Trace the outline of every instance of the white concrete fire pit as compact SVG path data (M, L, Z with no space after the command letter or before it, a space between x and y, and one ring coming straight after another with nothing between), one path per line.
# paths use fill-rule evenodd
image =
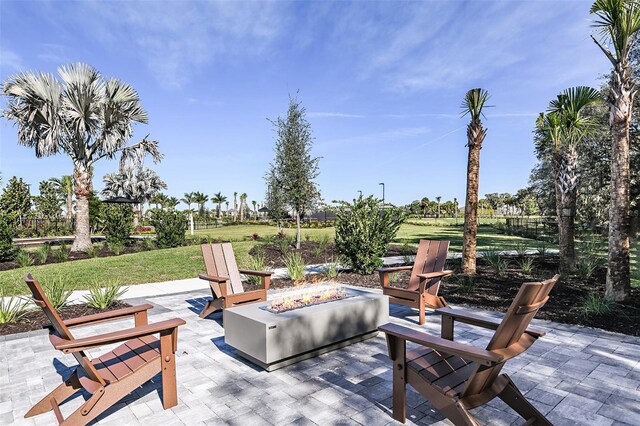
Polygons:
M348 286L341 286L344 297L283 311L276 313L271 310L272 300L265 302L224 309L225 342L236 349L239 355L268 371L272 371L305 359L373 337L377 334L377 327L389 321L389 302L387 296ZM286 296L299 300L306 290L302 290L299 297L294 291Z

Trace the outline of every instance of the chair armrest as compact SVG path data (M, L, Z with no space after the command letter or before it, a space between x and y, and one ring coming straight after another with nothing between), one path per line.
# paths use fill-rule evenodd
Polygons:
M228 281L230 279L227 277L223 277L213 276L206 274L199 274L198 278L205 280L214 282L219 283L224 283Z
M406 266L386 267L377 269L377 271L381 274L396 272L401 271L405 271L413 269L413 265L404 265Z
M181 318L176 318L152 324L121 330L114 332L101 334L84 338L71 340L63 339L58 336L52 335L50 338L55 348L65 353L71 353L120 342L159 333L163 334L167 332L171 332L179 326L186 324Z
M460 357L466 360L477 362L483 365L490 366L502 361L504 357L493 352L434 336L392 323L388 323L378 328L378 330L406 341L410 341L432 349Z
M488 329L496 330L503 320L496 318L474 314L463 310L448 308L435 309L435 312L442 315L451 317L453 320L472 325ZM543 331L534 327L529 327L524 331L528 334L536 338L544 336L546 333Z
M153 305L147 304L136 306L134 306L86 316L69 319L63 321L68 328L90 325L102 322L115 320L121 318L131 316L135 316L135 314L146 311L153 308Z
M453 274L453 270L443 270L445 271L440 271L421 274L417 274L418 277L424 280L429 279L448 276Z
M240 274L257 276L263 277L270 276L275 272L269 271L260 271L243 269L239 269Z

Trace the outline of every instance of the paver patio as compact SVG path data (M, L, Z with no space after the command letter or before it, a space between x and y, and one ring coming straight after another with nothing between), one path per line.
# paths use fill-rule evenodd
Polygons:
M179 331L179 346L177 354L178 406L164 412L158 393L160 389L159 375L98 419L98 424L167 424L301 425L354 424L376 425L397 424L390 416L391 398L391 373L384 335L269 373L255 367L235 354L233 349L225 344L219 313L208 319L200 319L197 314L210 294L209 290L195 290L190 292L127 300L130 304L151 303L155 307L150 313L150 323L179 316L188 322ZM506 364L504 371L510 375L525 394L555 425L587 425L640 424L640 338L535 319L532 324L547 330L548 334L536 342L527 352ZM54 424L55 417L52 411L26 420L22 416L35 403L60 383L60 376L67 376L75 362L73 357L54 350L47 339L45 330L0 337L0 424ZM407 424L450 424L418 394L409 388L408 397ZM523 421L497 398L490 403L472 411L482 423L500 425L519 424ZM393 304L391 311L392 321L439 335L440 318L430 311L425 326L417 326L417 311ZM456 340L485 346L493 332L460 324L456 327ZM106 332L133 325L131 319L73 331L79 337L99 332ZM61 406L64 416L80 405L80 400L73 400ZM108 350L102 348L89 353L93 355Z

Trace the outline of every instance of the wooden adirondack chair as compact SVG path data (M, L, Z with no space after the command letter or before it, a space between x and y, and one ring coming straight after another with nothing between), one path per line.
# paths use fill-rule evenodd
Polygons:
M207 303L199 315L203 319L216 311L240 304L253 303L266 300L272 272L238 269L231 243L222 243L220 244L203 244L201 247L207 273L198 275L200 279L209 281L212 293L212 300ZM262 280L262 288L254 291L244 291L240 273L247 275L261 276Z
M147 324L147 311L153 305L141 305L67 320L63 321L46 296L38 282L28 273L25 280L33 296L34 303L42 308L50 323L50 333L49 338L54 348L75 357L79 365L67 379L28 411L25 418L53 410L59 424L68 425L85 425L130 393L159 373L162 373L163 407L167 409L177 405L177 393L175 363L175 353L177 349L177 336L178 326L186 324L182 319L171 319L152 324ZM135 327L84 338L74 338L69 329L118 319L133 317L135 321ZM92 395L85 403L65 419L62 415L59 406L70 397L83 389ZM98 358L90 359L83 351L119 342L125 342L113 350L104 354ZM159 339L152 336L159 333Z
M391 323L382 326L378 329L386 333L390 358L393 362L393 418L404 423L406 415L406 384L410 384L428 400L431 404L456 425L479 425L478 421L470 414L470 410L486 403L496 397L500 398L526 420L526 425L552 425L526 398L506 374L499 374L505 362L528 349L545 332L529 327L531 320L548 299L548 295L559 278L558 274L551 279L543 282L523 284L507 312L501 321L488 317L470 314L464 311L446 308L436 310L442 317L441 338ZM453 341L454 320L496 331L485 350ZM422 347L410 351L406 350L406 341L416 343Z
M383 294L388 295L390 303L395 303L417 308L419 312L419 325L425 324L425 308L429 307L434 309L448 307L444 298L437 295L443 277L451 275L454 271L444 270L448 252L449 241L442 241L420 240L419 247L415 258L414 265L382 268L378 270L381 284L383 288ZM411 270L411 276L406 289L389 286L389 274L394 272Z

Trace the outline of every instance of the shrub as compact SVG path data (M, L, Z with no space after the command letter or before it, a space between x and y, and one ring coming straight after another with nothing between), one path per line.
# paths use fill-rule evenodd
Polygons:
M325 274L326 278L329 280L336 280L339 275L339 273L338 264L334 262L331 262L326 265Z
M18 296L5 297L4 294L0 292L0 324L13 323L17 322L27 312L27 308L29 304L29 300Z
M319 246L316 246L312 251L312 255L316 258L321 258L325 254L325 250L323 250L323 248Z
M253 233L250 238L251 238L252 241L256 241L260 239L260 238L259 234L255 233Z
M156 248L156 244L154 240L151 238L145 238L143 241L143 243L146 249L148 250L152 250Z
M290 278L294 281L302 281L305 277L304 269L305 267L304 260L299 252L293 252L284 258L284 263L287 269Z
M396 234L405 217L404 211L396 207L380 209L379 201L370 195L366 198L359 197L352 203L342 201L336 209L336 227L335 246L342 262L349 265L355 272L368 275L383 264L381 257L386 253L389 244Z
M267 270L265 258L261 251L250 257L249 265L248 269L259 271L263 271ZM262 277L258 276L251 275L247 275L248 281L256 285L260 285L262 282Z
M546 242L543 241L536 251L538 251L538 255L540 262L544 262L548 253L548 247L546 243Z
M501 256L499 250L492 248L488 248L490 249L485 250L483 254L483 259L487 264L493 268L495 273L500 276L506 271L507 267L507 263Z
M70 255L70 251L69 250L66 246L65 244L61 244L57 250L53 252L54 256L55 259L59 262L64 262L68 260Z
M114 305L117 301L129 288L123 288L116 279L112 281L108 282L106 286L102 287L96 282L89 289L89 293L83 297L88 305L97 309L106 309Z
M44 244L36 250L36 256L40 264L45 264L52 250L50 244Z
M69 297L71 296L72 291L68 289L66 284L61 277L56 277L48 283L44 285L44 291L53 306L53 308L57 310L67 306Z
M107 244L109 249L114 255L119 256L124 250L125 246L122 244L118 242L108 242Z
M528 247L526 243L522 242L520 242L515 245L514 249L517 255L521 257L525 257L527 254Z
M133 221L134 215L131 206L127 205L113 204L106 204L102 206L102 222L105 227L105 236L108 243L112 243L124 245L128 242L133 229Z
M170 248L182 246L185 240L185 232L187 224L187 219L185 213L172 210L161 210L157 209L152 212L151 225L156 229L156 243L159 248Z
M611 314L615 310L616 306L616 302L605 299L603 295L595 292L590 292L583 300L580 308L584 316L603 316Z
M521 259L520 266L521 270L526 274L530 274L532 272L533 268L533 263L534 259L532 257L526 256Z
M476 283L475 280L475 276L471 275L459 275L456 279L459 285L459 291L463 293L471 293L475 288Z
M580 254L578 257L576 272L579 277L583 279L591 278L597 269L605 264L605 259L598 255L598 249L597 244L593 241L587 241L581 245Z
M34 264L34 260L26 250L19 250L17 256L16 254L15 260L21 268L31 266Z
M90 256L91 258L95 258L99 256L99 252L93 245L91 248L86 251L86 254Z
M17 250L12 241L16 230L13 223L4 213L0 212L0 261L6 261L13 260L17 253Z

